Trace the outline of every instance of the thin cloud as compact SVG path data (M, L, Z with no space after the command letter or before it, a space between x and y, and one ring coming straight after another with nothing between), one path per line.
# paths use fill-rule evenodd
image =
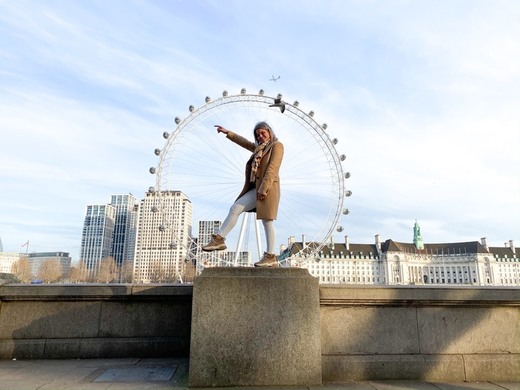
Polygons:
M314 111L317 123L328 123L327 133L339 140L337 151L348 156L342 167L353 175L346 183L354 195L344 201L350 212L343 224L352 242L372 242L374 234L410 242L414 219L418 219L427 242L476 240L483 236L496 243L518 238L520 185L517 172L520 119L520 43L512 37L520 36L520 7L515 1L472 1L384 2L329 1L326 7L314 1L250 3L189 2L181 6L157 2L59 3L5 2L0 5L0 33L3 37L0 66L0 126L2 130L0 232L5 250L19 250L18 245L31 239L31 250L57 248L78 255L85 204L109 202L110 194L131 192L139 198L156 179L147 170L158 163L152 149L163 146L162 132L174 129L174 117L187 118L189 105L202 106L206 96L216 99L224 89L235 95L243 86L252 94L263 88L270 97L282 92L285 101L298 100L304 112ZM298 136L280 129L287 150L299 143ZM300 192L314 197L319 190L311 186ZM268 81L273 72L282 76L275 86ZM288 189L292 198L298 189Z

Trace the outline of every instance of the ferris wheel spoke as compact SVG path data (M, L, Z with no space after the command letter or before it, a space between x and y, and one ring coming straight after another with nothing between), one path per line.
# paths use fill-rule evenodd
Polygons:
M305 235L306 239L315 243L316 253L324 244L338 223L343 203L344 184L342 168L333 142L325 132L326 126L320 126L312 119L312 113L306 114L295 104L286 103L285 114L277 108L268 107L275 99L262 94L252 95L242 93L238 95L227 95L213 101L207 97L206 104L197 109L193 108L186 119L175 118L177 126L172 133L165 136L166 142L160 153L160 161L157 169L156 190L158 194L166 190L181 191L191 202L193 223L191 237L176 238L191 254L196 253L202 266L233 265L230 252L202 253L199 248L206 243L197 241L199 221L222 221L244 184L244 165L252 153L227 140L225 134L218 134L214 126L220 125L249 139L253 139L253 127L255 123L264 120L271 124L276 135L284 145L284 159L280 170L281 196L278 219L276 225L278 246L286 242L291 237ZM253 250L250 241L256 239L256 221L249 217L249 224L244 229L244 243L242 250ZM236 240L241 226L237 226L227 238L228 247Z

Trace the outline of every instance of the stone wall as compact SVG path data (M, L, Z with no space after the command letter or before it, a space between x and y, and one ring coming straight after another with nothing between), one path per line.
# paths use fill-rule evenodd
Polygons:
M321 286L320 293L323 383L381 379L420 379L436 381L487 381L491 380L520 381L520 290L499 288L377 288Z
M0 289L0 358L35 359L105 358L128 357L154 357L187 356L189 352L192 290L191 286L144 285L2 285Z
M442 381L482 381L487 380L520 381L520 290L511 288L415 288L340 286L320 286L320 311L323 384L353 380L400 379L418 379ZM1 285L0 290L0 358L11 359L145 357L189 357L193 290L191 286L159 285Z

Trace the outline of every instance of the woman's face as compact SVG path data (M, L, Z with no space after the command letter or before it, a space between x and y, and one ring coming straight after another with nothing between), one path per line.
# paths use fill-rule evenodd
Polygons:
M266 129L260 128L256 130L256 137L259 144L261 144L270 141L271 136L269 131Z

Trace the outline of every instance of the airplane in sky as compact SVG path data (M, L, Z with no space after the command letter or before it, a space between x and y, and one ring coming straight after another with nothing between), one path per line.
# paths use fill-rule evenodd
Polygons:
M275 77L273 74L272 77L270 80L270 81L274 81L275 83L279 78L280 80L280 76Z

